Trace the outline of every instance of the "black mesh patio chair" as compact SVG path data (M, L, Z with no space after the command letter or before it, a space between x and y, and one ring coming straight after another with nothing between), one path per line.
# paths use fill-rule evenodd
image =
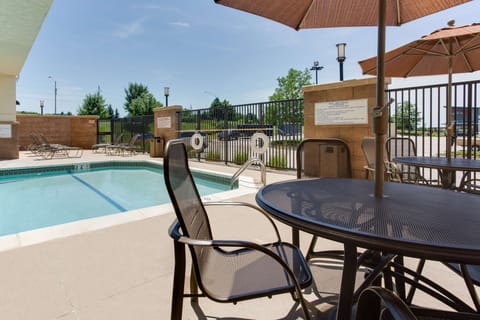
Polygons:
M478 173L467 172L463 174L460 184L457 190L469 193L480 195L480 174Z
M375 168L375 137L366 136L362 138L361 145L362 150L367 164L364 166L365 172L365 179L374 178ZM385 151L384 164L384 179L387 181L401 181L401 178L397 171L398 171L396 165L387 160L387 154Z
M381 287L371 286L362 291L358 300L354 318L358 320L413 320L420 319L439 320L443 319L447 320L480 320L480 314L475 313L461 312L434 309L417 306L408 305L398 296L391 291Z
M301 290L312 284L312 276L309 268L299 249L288 243L281 242L279 233L272 219L255 206L245 203L214 203L218 205L243 205L254 209L263 214L271 222L278 240L268 244L261 244L240 240L221 240L213 238L208 216L190 172L186 150L182 141L173 140L168 143L164 160L164 173L166 185L174 208L177 219L168 231L174 240L175 262L171 319L182 319L183 297L191 297L194 302L198 296L205 296L217 302L234 302L285 293L291 293L294 300L300 303L306 318L310 318ZM184 287L185 277L185 244L189 248L192 259L192 270L190 288L190 293L185 293ZM198 287L203 294L198 294Z
M480 312L480 303L478 295L475 286L480 286L480 265L467 265L456 263L449 262L444 264L464 279L467 288L470 294L472 300L478 312Z
M385 144L388 158L388 160L395 169L394 169L402 182L406 183L423 184L434 185L438 185L438 181L425 179L421 173L419 168L415 166L411 166L403 164L396 163L395 165L392 160L397 157L412 157L417 156L417 152L416 148L415 143L411 138L405 137L391 137L386 140Z
M313 177L328 178L326 177L352 178L351 160L349 147L344 140L333 138L311 138L302 140L298 146L296 151L297 171L297 179ZM343 251L314 251L317 240L317 236L313 236L306 257L309 260L314 257L323 257L327 256L336 257L343 257ZM298 243L298 230L293 230L294 243Z
M369 287L362 291L359 297L357 304L355 319L362 320L384 320L388 319L401 320L416 320L417 318L406 304L397 296L392 292L384 288L372 286L374 287Z

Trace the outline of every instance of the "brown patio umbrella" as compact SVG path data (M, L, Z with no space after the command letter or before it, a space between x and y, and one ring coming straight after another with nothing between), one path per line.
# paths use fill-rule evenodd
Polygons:
M480 70L480 24L474 24L457 27L453 27L453 22L449 22L450 26L435 31L417 40L385 53L385 76L394 77L425 76L431 75L448 74L446 127L451 129L447 131L447 137L446 150L447 156L450 160L451 154L451 145L450 143L452 135L451 125L452 85L452 74L470 72ZM376 75L376 56L359 62L364 74Z
M377 87L376 92L377 106L374 110L374 129L376 136L376 161L377 165L375 169L375 196L380 198L383 194L383 147L387 126L388 114L381 112L385 102L383 66L383 58L385 51L385 25L397 26L409 21L470 1L471 0L214 0L216 3L258 15L281 23L296 29L350 26L378 26L378 44L377 48L378 64Z

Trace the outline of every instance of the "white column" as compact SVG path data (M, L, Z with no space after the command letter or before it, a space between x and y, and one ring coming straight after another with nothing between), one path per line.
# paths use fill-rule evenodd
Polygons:
M16 76L10 75L0 74L0 121L5 122L12 122L16 121Z

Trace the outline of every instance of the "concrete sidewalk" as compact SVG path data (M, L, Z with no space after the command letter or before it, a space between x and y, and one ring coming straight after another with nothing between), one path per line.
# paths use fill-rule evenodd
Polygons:
M170 212L135 221L6 251L0 252L0 281L2 290L0 296L0 319L31 320L36 319L86 320L109 319L123 320L138 319L168 319L170 315L171 295L174 261L173 244L167 233L168 228L174 220L174 214ZM296 319L304 316L288 294L234 304L219 304L200 297L199 308L191 306L189 299L184 299L184 319ZM216 238L238 238L264 242L274 240L274 235L263 217L252 211L235 208L210 207L209 211ZM315 277L315 284L305 292L305 296L318 310L317 319L327 319L329 309L336 303L340 283L341 265L313 262L311 267ZM443 284L466 301L470 301L462 280L439 263L428 261L425 273ZM39 162L43 165L65 160L34 161L26 156L19 160L0 161L0 167L30 166ZM201 167L213 171L234 172L236 168L192 162L192 167ZM295 177L290 174L285 175L270 172L266 175L268 183ZM419 293L416 302L439 307L437 302ZM284 240L290 241L290 228L277 222ZM232 200L254 202L255 190ZM338 244L325 240L320 240L318 245L327 248L341 248ZM105 155L87 153L80 160L105 159ZM301 233L302 249L305 253L311 236ZM246 173L259 179L258 170ZM143 155L130 158L134 160L150 157Z

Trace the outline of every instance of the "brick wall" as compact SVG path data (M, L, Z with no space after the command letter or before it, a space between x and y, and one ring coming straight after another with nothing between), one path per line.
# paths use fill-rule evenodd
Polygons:
M92 145L96 143L97 135L96 120L98 116L76 116L42 115L31 115L17 114L17 120L19 123L19 144L20 150L25 150L32 141L30 134L33 132L42 133L50 143L54 143L90 149Z

